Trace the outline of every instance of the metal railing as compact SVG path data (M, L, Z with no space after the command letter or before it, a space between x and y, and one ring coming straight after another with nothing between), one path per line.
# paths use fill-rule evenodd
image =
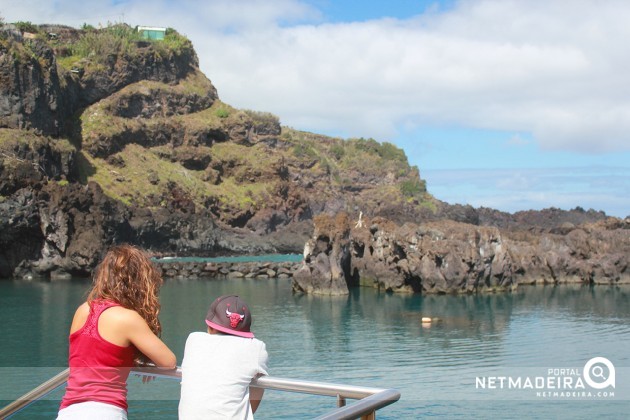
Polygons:
M0 410L0 419L4 420L12 415L25 408L36 401L44 397L66 382L69 375L69 367L63 371L46 381Z
M284 391L316 395L336 397L338 408L318 417L319 420L335 420L360 418L365 419L375 419L375 412L379 409L398 401L400 397L400 391L393 389L386 389L337 384L302 380L265 376L253 380L251 386L271 390ZM0 419L5 419L9 417L50 393L66 382L69 374L68 368L19 398L0 410ZM138 367L133 369L132 373L140 375L171 379L181 379L181 367L174 370L165 370L154 367ZM346 399L358 400L346 406Z

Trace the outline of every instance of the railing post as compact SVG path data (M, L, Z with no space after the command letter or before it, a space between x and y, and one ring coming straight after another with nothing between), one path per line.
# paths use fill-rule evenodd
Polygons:
M366 414L362 416L361 415L361 420L376 420L376 413L377 412L373 411L370 413Z
M339 394L337 394L337 407L342 407L346 405L346 398L343 396Z

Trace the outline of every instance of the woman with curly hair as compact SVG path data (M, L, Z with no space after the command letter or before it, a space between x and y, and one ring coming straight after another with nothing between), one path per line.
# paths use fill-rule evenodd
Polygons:
M77 309L72 322L69 339L69 359L70 373L65 394L61 402L58 419L77 419L82 418L127 419L127 392L126 381L132 367L139 360L150 360L158 367L172 369L176 367L176 356L160 339L161 327L158 317L160 309L158 294L162 281L161 275L144 252L132 245L119 245L111 248L95 271L92 287L85 302Z

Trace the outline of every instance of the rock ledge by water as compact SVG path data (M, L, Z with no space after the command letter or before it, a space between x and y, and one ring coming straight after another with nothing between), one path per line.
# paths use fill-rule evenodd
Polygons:
M495 227L478 226L446 220L419 224L407 223L401 226L382 218L352 222L344 212L334 217L323 215L316 217L314 234L305 246L303 265L293 274L293 290L297 292L331 295L348 294L348 286L363 285L394 292L456 293L488 292L509 290L521 284L548 284L571 283L617 285L630 283L630 219L610 218L594 223L566 227L555 232L534 233L525 231L503 231Z

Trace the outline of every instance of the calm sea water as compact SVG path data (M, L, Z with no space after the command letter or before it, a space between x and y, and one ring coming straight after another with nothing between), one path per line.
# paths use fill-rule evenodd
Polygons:
M335 298L292 295L289 280L234 279L230 280L168 280L161 291L163 338L181 360L186 336L192 331L205 329L204 316L211 299L222 294L237 293L249 301L254 316L253 331L266 343L270 356L270 372L273 376L398 389L403 393L400 401L377 412L380 419L457 418L627 418L630 407L630 355L630 288L561 286L557 287L523 287L510 294L461 296L415 296L385 294L369 288L356 289L347 297ZM82 302L90 283L84 279L58 283L11 281L0 281L0 314L2 338L0 342L0 404L5 404L63 369L67 362L67 333L75 308ZM130 418L176 418L180 384L173 380L158 380L144 385L138 377L129 378ZM334 398L267 391L256 418L311 418L335 408ZM575 389L549 388L549 384L583 380L585 364L594 357L606 357L615 373L615 386L599 390L588 385ZM54 418L63 390L59 389L13 418L17 419ZM593 372L595 382L610 379L611 367L606 365ZM499 387L501 376L521 386ZM440 319L428 325L420 323L423 315ZM539 377L546 381L543 387L535 387ZM525 386L528 378L534 386Z
M236 256L210 257L169 257L155 258L155 261L160 262L213 262L217 263L226 262L234 263L255 261L262 262L301 262L304 256L300 254L268 254L254 257L248 255Z

